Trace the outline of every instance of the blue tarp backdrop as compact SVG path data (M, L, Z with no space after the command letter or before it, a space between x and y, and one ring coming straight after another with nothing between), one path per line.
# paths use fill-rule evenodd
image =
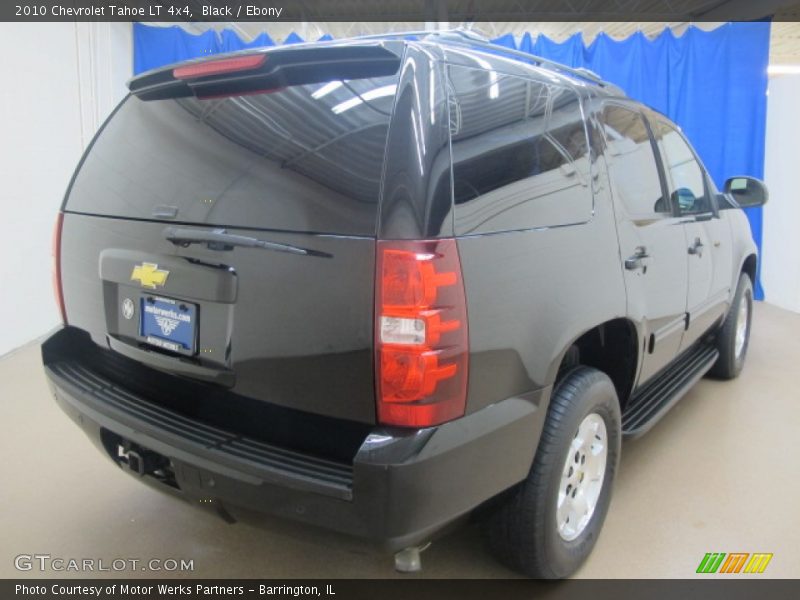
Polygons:
M574 67L586 67L625 90L628 95L664 113L680 125L695 147L719 188L730 175L747 175L763 178L764 166L770 22L727 23L708 33L692 26L679 38L669 28L652 40L639 32L620 42L602 33L587 47L578 33L559 44L543 36L524 35L517 46L514 36L507 34L492 41L498 45L517 49ZM136 74L164 65L196 57L248 48L275 45L274 41L265 33L246 44L231 30L193 35L177 26L162 28L134 23L134 70ZM762 233L762 210L758 208L747 210L754 237L760 249ZM293 32L283 43L298 43L304 40ZM756 297L763 300L764 292L757 281Z

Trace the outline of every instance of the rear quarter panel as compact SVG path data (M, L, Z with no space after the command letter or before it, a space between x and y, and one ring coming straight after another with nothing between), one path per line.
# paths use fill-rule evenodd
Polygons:
M594 217L585 224L545 229L465 237L458 240L467 298L471 353L467 410L474 411L509 397L520 395L552 384L564 353L582 333L608 320L625 315L626 299L612 210L606 202L596 204Z

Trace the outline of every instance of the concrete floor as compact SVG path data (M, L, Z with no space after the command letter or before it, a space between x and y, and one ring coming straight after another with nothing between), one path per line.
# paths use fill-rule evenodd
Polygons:
M577 575L588 578L691 578L705 552L774 552L774 557L762 577L800 577L800 467L796 461L800 421L800 342L800 315L762 304L757 305L748 362L740 379L730 382L703 380L646 437L624 444L622 462L609 515L594 553ZM0 487L0 577L81 575L69 573L21 573L14 568L13 558L19 554L45 553L55 557L103 559L107 564L116 558L193 558L195 571L186 575L207 578L236 577L274 578L289 577L395 577L390 558L348 539L282 522L271 522L266 528L239 524L233 526L140 484L117 470L53 404L42 374L37 345L30 345L0 360ZM423 577L510 577L514 574L495 563L482 547L478 529L468 525L432 545L423 555ZM155 577L160 574L125 571L116 575Z

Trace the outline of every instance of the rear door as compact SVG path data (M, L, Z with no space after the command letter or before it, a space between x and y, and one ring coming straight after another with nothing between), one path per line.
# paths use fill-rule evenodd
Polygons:
M270 80L267 91L226 92L225 81L215 82L212 94L188 93L185 85L174 94L168 89L126 99L101 131L79 167L66 200L62 248L62 275L68 324L87 330L96 342L143 363L174 374L231 388L238 393L287 407L361 422L374 422L372 337L375 235L386 140L393 106L399 59L358 78L351 56L346 80L336 77L336 66L309 74L307 59L299 72L286 68L280 75L281 86Z
M682 338L681 350L687 349L724 315L729 300L732 266L732 242L728 225L723 223L713 202L713 195L707 174L689 144L677 128L658 118L651 119L661 155L670 195L679 212L684 231L688 260L688 278L687 301L688 327Z
M604 108L602 117L607 147L606 157L614 198L622 265L625 275L629 315L641 324L640 337L642 361L639 378L641 384L668 364L677 355L685 327L686 285L688 268L684 234L679 219L673 210L659 172L654 143L643 115L636 107L608 103Z

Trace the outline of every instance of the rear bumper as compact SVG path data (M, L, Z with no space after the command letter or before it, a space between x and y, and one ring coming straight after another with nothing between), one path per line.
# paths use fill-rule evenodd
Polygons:
M391 552L427 540L435 531L521 480L529 470L541 429L548 390L541 390L524 398L512 398L447 424L422 430L375 429L365 438L351 464L327 460L268 444L195 420L154 403L103 376L75 357L54 356L47 352L47 341L44 350L46 375L57 403L112 460L123 465L118 454L120 445L168 459L169 481L152 473L136 476L201 506L213 506L224 515L235 517L255 511L294 520L372 540Z

